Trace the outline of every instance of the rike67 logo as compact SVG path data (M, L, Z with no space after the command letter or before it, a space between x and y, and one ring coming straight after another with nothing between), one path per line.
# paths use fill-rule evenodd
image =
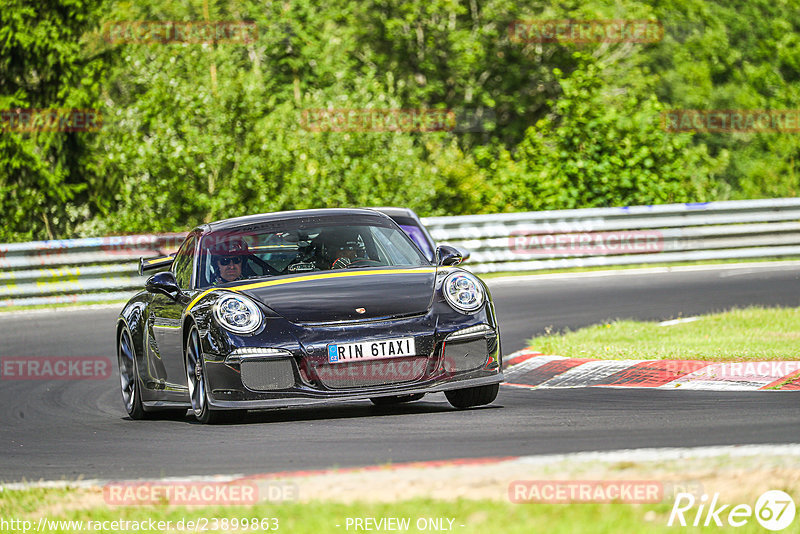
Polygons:
M719 493L715 493L709 502L708 494L703 494L699 499L689 493L677 493L667 526L715 526L719 527L727 525L738 527L744 526L755 517L756 521L764 528L772 531L782 531L792 524L796 513L795 503L787 493L779 490L771 490L762 494L757 500L754 508L747 504L734 505L719 502Z

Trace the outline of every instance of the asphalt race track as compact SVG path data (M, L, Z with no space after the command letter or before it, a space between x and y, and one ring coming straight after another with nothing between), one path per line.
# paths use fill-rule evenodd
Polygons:
M111 309L69 310L0 315L0 357L49 356L107 356L115 362L110 380L60 381L0 380L0 481L91 478L118 479L220 474L244 474L470 457L507 456L633 448L800 442L800 392L734 392L601 389L529 390L502 388L498 399L492 406L460 412L449 407L441 393L407 406L379 409L366 402L254 412L241 424L212 427L196 424L192 418L133 422L124 413L117 380L113 325L117 312ZM508 279L490 282L500 321L504 353L524 348L529 337L550 327L557 329L574 328L615 318L662 320L748 305L800 306L800 265L764 265L755 267L684 270L656 273Z

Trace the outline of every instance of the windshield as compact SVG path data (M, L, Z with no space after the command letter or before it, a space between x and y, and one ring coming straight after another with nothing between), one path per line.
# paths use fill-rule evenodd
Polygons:
M410 224L404 224L397 222L403 230L412 239L428 258L432 258L434 254L430 244L424 234L422 229L418 226Z
M390 222L381 219L346 217L322 220L318 217L313 219L300 219L251 225L245 228L212 233L203 237L200 248L198 287L205 288L242 280L334 270L399 266L419 266L431 264L405 234Z

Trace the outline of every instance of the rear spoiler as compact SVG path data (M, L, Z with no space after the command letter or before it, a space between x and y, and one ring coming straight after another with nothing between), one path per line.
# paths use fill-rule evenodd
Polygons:
M139 263L138 273L141 277L146 271L158 270L168 268L172 265L175 257L175 253L165 256L148 259L140 258Z

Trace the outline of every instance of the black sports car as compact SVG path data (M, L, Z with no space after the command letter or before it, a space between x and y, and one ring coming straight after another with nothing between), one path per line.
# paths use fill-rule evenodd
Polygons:
M200 422L215 422L254 409L352 399L370 399L377 405L419 400L426 393L443 391L451 404L461 409L493 402L502 378L498 327L489 291L480 279L456 266L462 258L455 248L440 246L432 263L390 217L370 209L326 209L254 215L205 224L191 231L175 255L140 262L140 271L160 270L146 281L146 290L134 296L122 310L116 325L120 377L123 399L130 418L139 419L159 410L183 411L190 408Z

